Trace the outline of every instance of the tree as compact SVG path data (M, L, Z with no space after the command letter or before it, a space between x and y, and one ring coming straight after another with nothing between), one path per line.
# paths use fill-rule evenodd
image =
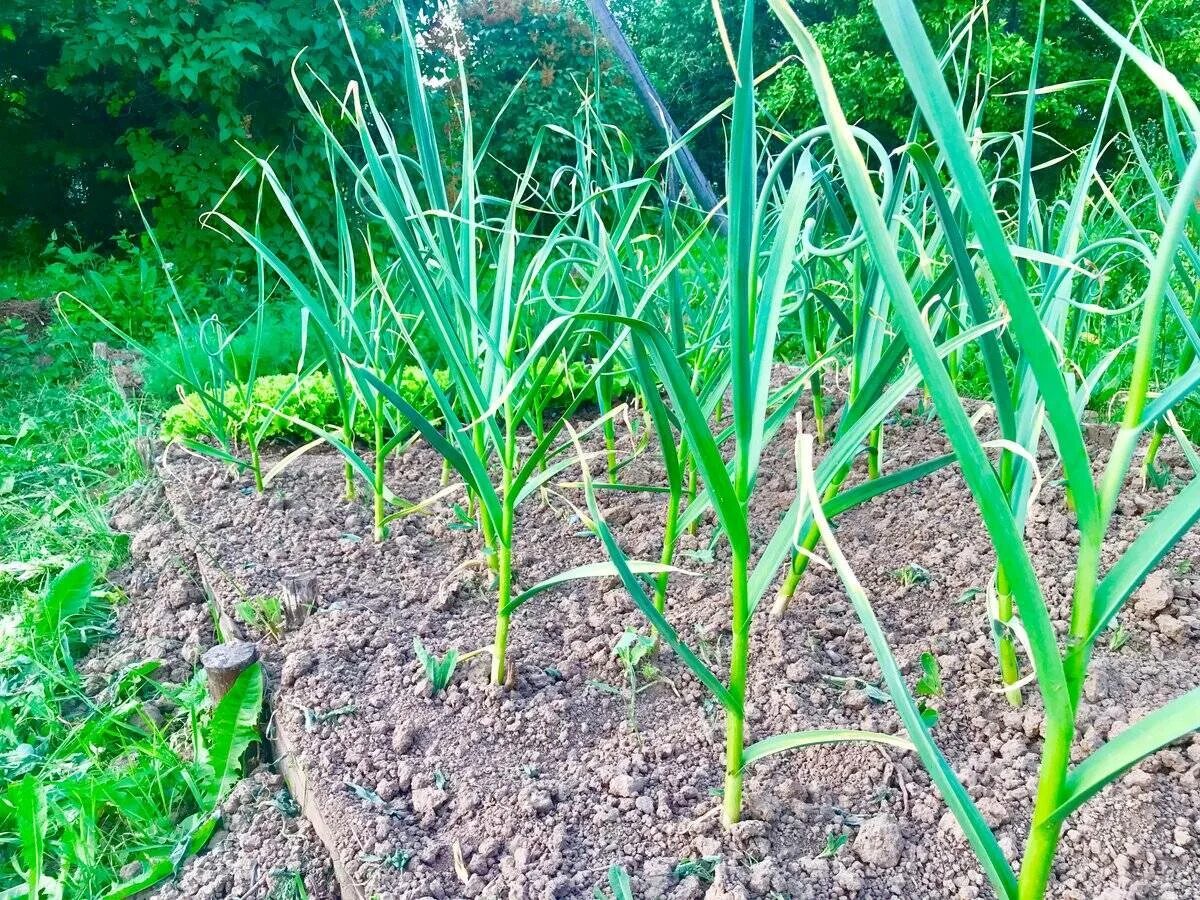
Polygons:
M841 0L831 3L799 3L796 9L820 45L849 118L894 144L906 134L914 106L870 0ZM1045 134L1073 149L1091 139L1117 53L1112 43L1089 25L1070 0L1048 0L1039 82L1042 86L1090 80L1094 81L1038 98L1038 121ZM1028 82L1039 12L1039 0L1009 0L989 6L974 31L970 90L976 74L988 67L992 89L984 118L990 131L1020 130L1024 114L1024 96L1001 96L1024 90ZM1144 21L1148 38L1167 65L1191 90L1200 87L1200 20L1195 15L1195 0L1160 0L1150 6ZM802 66L794 63L785 67L767 90L765 106L787 126L799 130L819 120L815 99ZM934 46L946 43L953 28L977 8L976 0L918 0L918 8ZM1161 118L1159 95L1130 65L1122 84L1135 122ZM1114 0L1090 0L1101 16L1123 32L1130 27L1135 5ZM1042 141L1047 156L1062 152Z
M290 66L302 48L301 78L322 77L329 85L328 110L332 113L353 74L345 39L333 5L315 0L46 0L0 21L0 117L10 150L0 164L0 223L9 229L23 222L39 235L71 223L86 241L105 241L122 228L141 229L129 200L128 177L149 210L158 233L175 254L212 266L240 250L199 227L198 220L221 196L248 157L239 145L261 155L269 152L293 195L314 205L305 214L322 215L323 146L296 98ZM522 165L535 131L548 121L568 125L582 97L609 68L611 59L595 59L591 25L559 2L475 0L463 3L409 1L408 13L430 37L449 10L461 25L476 121L489 122L515 84L532 68L493 146L496 178L507 178L507 167ZM384 116L402 123L394 6L374 0L342 0L349 28ZM440 92L439 112L451 139L458 126L454 86ZM603 96L614 104L635 102L620 71ZM247 190L226 202L226 209L250 209L254 192ZM430 55L447 51L433 39L426 42Z
M735 78L720 37L712 6L707 0L610 0L609 4L622 29L680 128L685 130L731 97ZM755 15L755 70L761 74L774 65L785 51L786 36L778 20L770 10L766 0L757 0ZM711 178L724 182L726 117L715 121L693 140L693 150L703 171ZM729 35L737 36L742 2L721 0L720 4Z

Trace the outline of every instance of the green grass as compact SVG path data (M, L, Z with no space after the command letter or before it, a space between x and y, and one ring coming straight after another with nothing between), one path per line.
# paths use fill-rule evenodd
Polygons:
M113 632L114 607L123 597L94 578L125 558L128 539L109 530L104 510L107 501L146 474L134 446L139 418L77 340L59 325L30 341L18 322L0 322L0 383L7 387L0 405L0 786L0 896L124 897L168 877L186 855L203 845L216 826L215 807L238 773L245 745L256 738L261 685L250 676L233 699L210 713L202 674L180 687L157 682L158 662L136 663L96 683L79 672L78 661Z
M31 343L11 320L0 325L0 381L6 388L0 400L0 558L7 564L88 558L102 571L121 560L126 540L108 530L103 504L145 474L133 443L138 431L137 414L124 401L107 373L94 364L82 346L66 339L61 329L52 327L47 335ZM0 605L12 590L0 585Z

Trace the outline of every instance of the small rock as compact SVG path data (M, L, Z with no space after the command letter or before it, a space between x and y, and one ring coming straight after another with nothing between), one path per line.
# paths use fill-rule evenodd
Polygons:
M407 753L412 747L415 741L416 735L416 729L412 723L408 722L400 722L394 729L392 740L392 746L395 751L402 754Z
M194 603L200 602L204 599L203 593L198 591L190 582L179 580L170 585L165 592L165 603L172 611L179 611Z
M869 704L869 698L865 691L859 690L850 690L842 698L843 705L847 708L853 710L862 710Z
M618 774L609 781L608 789L611 794L621 797L635 797L639 795L645 786L645 779L639 776L634 776L626 774Z
M938 827L941 833L958 841L965 841L965 835L960 825L952 812L946 811L939 820Z
M427 815L435 812L449 799L446 791L437 787L426 787L417 789L412 792L412 806L414 811L421 815Z
M990 827L995 828L1006 823L1010 817L1004 805L997 799L991 796L987 796L980 799L977 804L978 809Z
M1050 540L1059 541L1065 539L1070 529L1070 524L1067 518L1059 512L1051 515L1047 528L1047 535Z
M521 805L525 811L531 812L536 815L544 815L550 811L553 807L553 800L551 796L547 791L534 789L530 792Z
M754 839L763 837L766 832L766 823L753 819L743 819L732 826L730 833L734 843L741 848L746 848Z
M313 652L306 650L298 650L288 655L284 662L281 672L281 683L285 688L293 685L297 679L313 670L316 666L317 659Z
M1162 636L1169 640L1178 642L1184 639L1187 632L1187 625L1179 619L1168 614L1161 614L1154 620Z
M1111 696L1113 692L1113 680L1107 668L1098 666L1094 668L1085 681L1083 689L1085 698L1092 703L1097 703Z
M1173 599L1174 592L1166 573L1162 571L1157 571L1148 576L1145 582L1134 594L1134 608L1137 613L1146 618L1152 618L1164 611Z
M861 874L855 869L849 868L845 868L838 872L835 878L836 883L846 892L852 896L855 896L863 890L864 885L864 881Z
M1019 738L1014 737L1003 744L1000 748L1000 755L1002 759L1011 761L1024 755L1028 750L1026 742Z
M704 896L705 890L704 886L697 876L693 875L689 875L681 881L670 895L671 900L699 900Z
M856 854L863 862L883 868L892 868L899 864L904 844L903 836L897 820L889 814L881 814L868 819L860 828L854 842L853 848Z

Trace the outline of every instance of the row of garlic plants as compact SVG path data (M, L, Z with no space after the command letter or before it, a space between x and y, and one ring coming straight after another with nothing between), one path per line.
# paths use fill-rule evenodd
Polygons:
M415 37L399 6L401 71L408 98L408 128L398 134L374 103L367 71L345 91L328 86L297 57L294 85L325 140L331 224L303 222L269 157L254 157L245 167L294 227L301 253L285 254L218 204L204 221L254 248L260 283L295 297L313 347L306 366L325 369L335 384L342 422L303 424L345 457L347 493L368 486L378 540L395 518L427 507L396 498L387 487L388 460L406 441L423 440L443 458L447 479L438 497L464 491L497 585L490 679L509 679L508 640L515 612L543 591L570 579L617 574L657 635L710 691L725 712L724 820L740 820L746 768L767 755L821 742L876 741L917 752L1002 897L1043 897L1064 820L1082 803L1140 759L1200 725L1200 692L1184 694L1076 764L1071 763L1080 693L1095 643L1133 591L1200 516L1200 479L1188 482L1106 573L1099 572L1101 546L1140 439L1151 432L1145 467L1168 436L1197 459L1172 414L1200 382L1192 282L1200 261L1193 243L1200 116L1188 95L1130 37L1116 33L1078 0L1082 19L1109 36L1120 55L1091 145L1060 160L1067 188L1047 199L1035 191L1038 94L1038 63L1045 39L1039 26L1021 133L988 133L970 48L982 21L970 18L936 55L910 0L876 0L877 10L917 105L908 142L893 153L845 119L819 49L785 0L771 0L811 77L826 122L798 136L783 136L759 126L752 48L755 4L746 0L734 61L724 237L661 190L673 147L642 171L590 98L573 129L543 128L508 198L482 194L479 179L497 123L476 127L461 67L451 86L461 118L461 145L453 152L439 141ZM829 518L922 477L945 477L956 465L977 503L997 560L989 601L1000 682L1014 704L1027 686L1039 696L1046 722L1038 791L1020 867L1010 866L914 701L863 589L839 551ZM908 735L828 729L747 738L751 622L764 604L784 616L810 561L823 548L839 573L875 652ZM728 548L730 657L719 673L672 627L666 602L679 535L705 522ZM519 508L575 473L606 558L519 592L513 557ZM1080 540L1069 631L1057 634L1022 533L1037 488L1059 469L1078 520ZM798 494L768 540L757 546L749 522L763 450L806 397L814 416L798 430ZM605 520L599 497L609 490L665 493L664 548L658 560L629 560ZM888 465L882 430L902 399L924 390L953 452L900 469ZM1134 68L1160 85L1174 170L1155 168L1125 112L1120 79ZM1123 370L1121 427L1097 480L1083 425L1090 402ZM653 439L666 484L626 482L625 462ZM434 408L417 409L396 385L400 372L415 363L427 377ZM1123 129L1133 148L1118 187L1103 160L1116 129ZM546 141L568 141L577 158L545 179L539 161ZM1127 341L1101 356L1090 352L1091 334L1136 321ZM1154 370L1155 352L1165 331L1185 347L1173 374ZM802 364L778 382L779 346L783 335L798 337ZM644 426L632 452L618 447L618 426L631 411ZM582 362L590 374L560 403L566 371ZM619 403L612 388L618 375L633 383L633 403ZM830 390L831 372L846 373L846 391ZM182 373L215 396L201 373ZM963 372L981 373L970 393ZM263 485L256 444L251 465Z

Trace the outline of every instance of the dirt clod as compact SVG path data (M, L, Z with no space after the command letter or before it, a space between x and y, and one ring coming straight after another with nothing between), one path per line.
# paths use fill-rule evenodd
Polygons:
M853 846L855 854L865 863L886 869L893 868L900 863L904 846L904 841L901 829L895 817L889 814L880 814L869 819L862 824L855 838Z

